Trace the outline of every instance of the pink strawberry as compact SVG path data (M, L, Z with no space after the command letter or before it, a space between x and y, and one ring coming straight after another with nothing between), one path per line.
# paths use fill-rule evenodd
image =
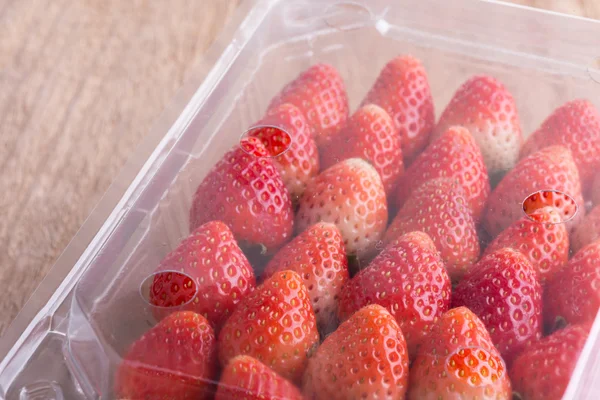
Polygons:
M303 72L294 80L285 86L280 93L271 102L269 109L273 109L284 103L291 103L300 109L306 117L311 127L315 141L319 147L328 144L332 137L336 135L345 124L349 114L348 98L344 82L339 73L333 66L326 64L318 64L312 66Z
M411 355L415 354L417 346L430 331L433 325L443 313L447 311L450 305L451 283L435 245L424 232L411 232L400 237L382 251L366 268L361 271L344 287L339 300L339 314L342 321L347 319L355 312L368 304L378 304L385 307L394 317L402 330Z
M293 198L298 198L303 192L307 182L319 172L319 157L316 144L313 139L310 127L301 111L294 104L285 103L271 109L263 119L255 124L256 128L250 130L249 135L260 139L270 153L287 188Z
M210 321L217 331L243 297L255 288L255 277L251 266L236 242L232 233L226 225L219 221L211 221L199 227L174 250L166 256L158 267L157 271L180 271L193 279L197 293L192 302L184 308L201 314ZM176 300L179 293L192 285L183 283L173 285L166 281L169 275L177 274L164 273L156 275L150 290L149 300L152 304L163 307L167 307L179 304Z
M307 290L298 274L292 271L282 271L274 274L255 290L243 299L225 323L219 335L219 358L223 367L236 355L248 355L263 363L285 378L296 381L302 376L309 352L318 344L319 340L315 317Z
M580 224L576 226L572 232L571 239L571 246L573 251L577 252L587 245L599 239L600 239L600 206L596 206L589 214L584 217Z
M537 272L540 283L544 283L567 264L569 253L569 237L565 225L561 223L561 216L556 208L547 206L536 210L516 221L498 235L488 246L485 251L484 256L506 247L520 251L528 260Z
M589 193L592 185L593 179L600 167L600 114L591 102L586 100L574 100L563 105L557 109L544 121L539 129L532 133L521 150L521 157L525 157L543 148L554 145L561 145L571 150L573 157L578 169L584 193Z
M524 215L522 205L524 200L534 192L553 190L566 194L575 201L579 209L577 215L566 224L570 228L576 225L585 212L583 202L578 172L570 151L563 146L551 146L530 155L521 160L500 182L491 195L488 202L487 209L483 222L485 229L494 237ZM563 222L573 216L567 215L560 209ZM572 208L568 207L565 211L571 212Z
M419 60L411 56L406 55L394 58L385 65L377 79L361 104L375 104L387 111L394 121L397 130L400 136L405 161L414 158L427 144L435 122L434 105L425 69Z
M335 332L328 336L310 359L303 380L304 392L308 399L324 400L369 399L403 399L407 390L409 366L406 344L401 330L395 320L386 309L378 305L370 305L359 310L340 326Z
M580 354L588 336L589 326L583 325L572 325L556 332L538 341L522 352L515 360L509 372L512 381L516 399L529 400L558 400L562 399L570 380Z
M380 176L372 166L362 159L353 158L345 160L325 170L309 183L299 203L299 209L296 216L297 231L301 232L310 226L321 221L334 223L341 232L348 254L366 257L373 252L376 244L382 237L386 227L388 218L386 196Z
M384 239L384 243L389 243L401 236L412 231L422 231L430 236L439 251L451 278L456 281L463 275L478 258L480 250L476 227L461 186L457 185L453 180L446 178L437 178L426 182L414 190L387 230Z
M393 121L386 111L374 104L367 104L353 114L348 123L332 141L330 145L322 151L321 156L323 167L327 168L345 159L356 157L365 159L371 163L380 175L384 186L388 195L394 189L398 179L404 171L400 138L396 133Z
M302 278L310 297L320 330L326 333L335 325L337 305L337 299L343 286L349 280L348 264L342 237L336 226L330 223L321 222L312 226L300 234L283 248L271 259L262 276L267 277L278 271L291 270L297 272Z
M478 317L465 307L458 307L443 314L419 349L410 371L410 388L407 398L411 400L468 399L483 399L508 400L512 398L511 386L506 367L498 351L494 346L485 327Z
M222 373L215 399L216 400L232 400L236 399L253 400L302 400L302 396L299 390L290 382L279 375L259 361L249 356L237 356L229 362Z
M516 104L511 94L502 83L490 76L481 75L470 78L456 92L440 118L433 134L434 138L441 136L452 126L459 125L468 129L480 147L488 171L491 176L511 169L517 162L523 139Z
M544 316L546 320L546 324L551 327L561 320L574 324L585 323L594 320L600 307L600 239L589 244L576 253L566 266L559 272L555 276L547 285L545 292Z
M218 162L200 184L194 196L190 216L190 227L192 231L208 221L218 218L228 225L238 241L246 245L263 245L267 252L275 250L291 238L293 230L293 212L290 196L271 158L259 139L250 137L244 139Z
M540 338L542 334L542 289L537 279L535 270L526 258L519 252L509 248L503 248L483 257L471 271L467 273L456 287L453 293L452 303L453 307L466 306L478 316L486 326L495 345L505 360L509 365L514 357L530 343Z
M208 321L200 315L190 311L172 313L147 332L130 346L116 374L115 393L117 398L138 399L168 399L191 400L212 398L210 388L217 372L216 344L215 335Z
M466 129L461 127L451 127L420 154L411 165L399 182L396 194L397 205L400 209L414 189L428 180L443 177L452 179L461 186L475 219L478 220L485 207L490 191L490 186L487 171L478 145Z

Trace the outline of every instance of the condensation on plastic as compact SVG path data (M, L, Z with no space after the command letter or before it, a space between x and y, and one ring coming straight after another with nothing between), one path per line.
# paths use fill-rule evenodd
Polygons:
M355 109L384 64L395 55L409 53L423 60L428 72L438 115L461 82L476 73L492 74L505 83L517 101L524 132L529 133L555 108L568 99L587 97L600 107L600 86L596 84L600 22L488 1L386 0L341 1L337 0L261 0L243 2L233 22L206 56L198 71L132 158L114 184L0 342L0 398L34 400L36 393L70 399L112 399L113 373L128 345L155 323L147 304L139 295L139 285L153 272L161 259L189 233L188 218L192 196L198 184L226 150L239 141L240 135L263 116L270 98L301 71L316 62L328 62L337 67L346 82L351 109ZM597 399L600 388L600 324L596 321L566 394L565 399Z

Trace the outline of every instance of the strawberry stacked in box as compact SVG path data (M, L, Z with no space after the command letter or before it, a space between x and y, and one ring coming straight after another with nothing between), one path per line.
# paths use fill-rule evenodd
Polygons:
M344 82L334 66L318 64L301 73L273 99L263 119L213 167L197 189L190 214L190 235L160 263L149 295L159 322L130 346L115 376L116 397L132 399L512 399L561 399L600 305L600 204L587 215L584 203L600 202L600 179L593 179L600 166L600 114L588 100L572 100L560 106L524 141L515 102L507 87L491 76L474 76L460 86L436 123L432 96L423 64L411 56L398 56L385 66L357 109L350 113Z

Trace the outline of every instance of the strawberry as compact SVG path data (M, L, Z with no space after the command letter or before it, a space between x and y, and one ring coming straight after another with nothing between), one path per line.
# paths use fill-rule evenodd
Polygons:
M545 291L545 310L546 325L551 326L564 319L567 323L576 324L591 321L595 318L600 306L600 263L600 239L580 249L562 270L558 272L548 284Z
M553 145L561 145L571 150L573 157L578 169L584 193L589 193L591 189L593 180L600 166L600 114L590 101L581 99L568 102L555 110L528 139L521 150L521 157L525 157L543 148Z
M513 358L530 342L540 338L542 334L542 289L537 279L535 270L526 258L518 251L508 248L503 248L483 257L455 288L452 299L452 307L466 306L480 318L488 329L493 342L502 355L505 361L510 364Z
M428 235L422 232L411 232L400 237L382 251L366 268L361 271L344 287L339 299L339 314L342 321L348 319L352 314L368 304L378 304L385 307L395 318L403 332L410 354L414 355L418 344L430 332L431 328L441 315L449 309L451 289L451 283L435 245Z
M465 307L458 307L443 314L419 349L411 368L409 400L468 399L488 399L503 400L511 398L511 387L505 365L498 351L494 346L485 327L478 317Z
M378 305L370 305L359 310L340 326L335 332L328 336L310 359L303 380L304 394L310 399L342 400L351 399L403 399L407 389L409 368L406 344L401 330L395 320L386 309Z
M509 372L512 381L515 398L525 400L558 400L562 399L570 380L580 354L588 336L589 326L581 325L571 325L550 335L538 341L522 352L515 360Z
M576 225L585 212L578 172L570 151L563 146L550 146L526 157L519 161L515 168L504 177L492 193L489 199L486 213L483 220L484 228L494 237L524 215L522 204L528 196L539 191L558 191L566 194L575 201L579 209L577 215L566 224L569 229ZM565 212L572 213L572 206L564 210L559 210L563 221L570 219L573 215L566 215Z
M211 380L215 378L217 370L216 345L215 335L208 321L199 314L189 311L172 313L134 342L127 351L123 361L119 366L115 379L115 393L117 398L140 399L171 399L186 400L211 398Z
M346 125L321 154L323 168L327 168L342 160L355 157L362 158L370 162L380 175L387 194L391 193L395 187L398 179L404 171L400 138L396 133L393 121L386 111L374 104L367 104L354 113Z
M285 185L293 198L297 199L303 192L308 180L319 173L319 157L316 144L312 137L310 127L301 111L294 104L285 103L271 109L263 119L255 124L255 128L250 130L249 136L260 138L265 148L269 151Z
M498 235L486 248L484 256L506 247L520 251L528 260L537 272L540 283L544 283L549 279L567 263L569 255L569 237L565 225L561 223L561 216L556 208L547 206L536 210L516 221Z
M476 227L462 188L449 178L437 178L426 182L416 189L412 193L389 227L384 238L384 243L390 243L402 235L412 231L422 231L430 236L439 251L451 278L456 281L461 277L478 258L480 250Z
M461 127L451 127L420 154L411 165L399 182L396 197L397 208L401 208L405 201L416 187L431 179L442 177L451 178L462 187L466 198L472 211L474 218L478 220L485 207L490 191L490 186L487 171L479 147L468 131Z
M434 104L432 98L427 75L425 69L419 60L409 55L395 57L386 64L363 101L361 105L375 104L387 111L394 121L397 130L400 136L405 161L410 160L415 156L426 146L435 122Z
M600 206L595 206L589 214L584 217L580 224L575 227L571 235L571 248L575 253L587 245L599 239L600 239Z
M471 78L461 85L442 114L432 136L434 138L441 136L452 126L459 125L468 129L480 147L485 164L490 175L495 175L511 169L517 162L519 155L519 151L523 141L516 104L511 94L502 83L490 76L480 75Z
M238 241L245 245L264 247L269 252L275 250L291 238L293 230L293 212L290 196L271 158L259 139L250 137L242 139L239 146L235 147L217 163L200 184L194 196L190 214L190 228L193 230L216 217L229 226Z
M290 382L283 378L259 361L249 356L237 356L230 361L223 371L218 387L215 400L230 400L234 399L255 400L302 400L302 396L299 390Z
M208 319L217 331L243 297L255 288L255 277L251 266L236 242L230 229L223 223L219 221L211 221L199 227L174 250L165 257L156 271L180 271L192 278L197 294L191 303L183 307L201 314ZM175 300L181 291L191 287L191 283L169 284L166 280L169 275L177 277L176 273L164 273L156 275L150 290L149 303L162 307L167 307L178 304ZM164 310L157 309L158 319Z
M382 237L386 227L388 218L387 204L384 188L380 177L376 170L368 163L362 159L354 158L345 160L323 171L309 183L299 203L299 207L296 217L296 224L298 233L318 222L322 221L334 223L340 231L348 254L366 257L373 252L376 244Z
M295 381L302 377L309 351L318 344L319 339L314 312L306 289L299 274L292 271L282 271L274 274L255 290L243 299L225 323L219 335L219 359L223 367L236 355L249 355L262 362L285 378Z
M265 269L263 276L267 278L278 271L291 270L299 274L302 278L308 292L321 332L328 333L336 321L337 299L343 286L349 280L348 264L342 237L336 226L330 223L321 222L312 226L300 234L277 253L270 261Z
M339 73L333 66L326 64L318 64L312 66L303 72L294 80L285 86L282 90L271 102L268 109L273 109L284 103L291 103L300 109L307 119L316 142L319 147L328 144L332 137L334 137L345 124L348 118L349 108L345 85Z

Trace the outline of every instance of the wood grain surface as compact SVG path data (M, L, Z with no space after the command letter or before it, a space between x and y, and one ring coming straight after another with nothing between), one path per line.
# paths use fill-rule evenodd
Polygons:
M0 0L0 214L0 334L14 317L103 194L129 155L182 83L185 77L231 16L240 0ZM514 0L514 2L592 18L600 18L600 0Z

